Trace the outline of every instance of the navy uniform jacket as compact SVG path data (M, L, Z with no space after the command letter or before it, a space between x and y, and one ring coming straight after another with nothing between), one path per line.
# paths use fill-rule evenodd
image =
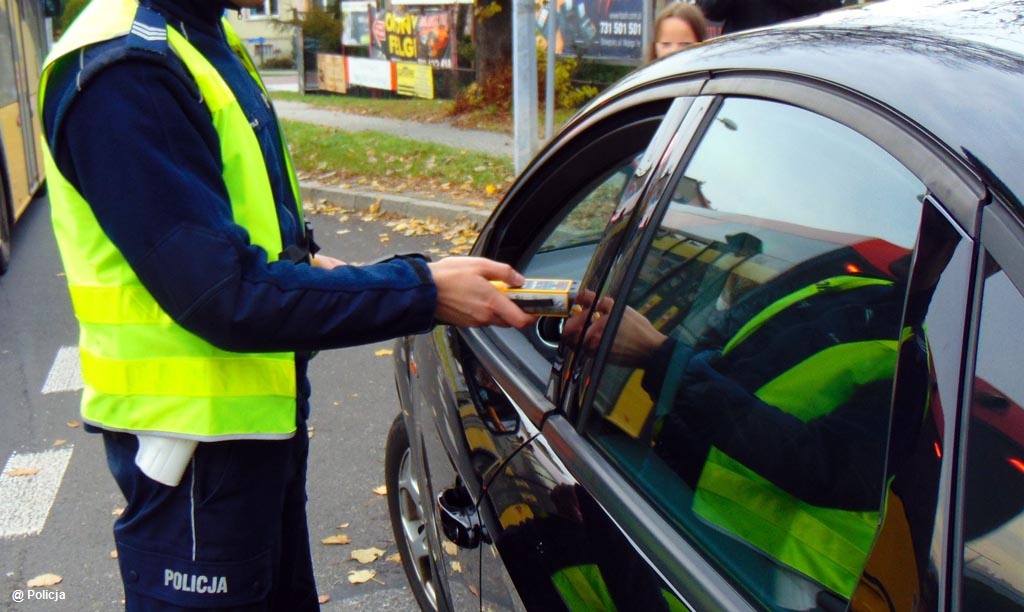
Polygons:
M249 243L247 231L233 222L227 191L221 176L219 140L195 86L176 57L149 52L122 55L104 67L96 59L124 42L114 41L91 49L85 56L86 78L77 92L80 68L77 56L57 67L51 78L45 100L44 129L58 167L89 203L101 226L160 305L181 325L222 349L237 351L297 351L298 410L308 415L309 386L305 370L312 351L373 342L431 328L436 307L436 289L425 260L409 256L366 267L345 266L329 271L287 261L268 263L265 251ZM261 144L273 184L283 245L304 245L304 236L284 166L284 145L278 137L278 122L269 102L227 46L219 21L228 3L209 0L149 0L222 74L250 118Z

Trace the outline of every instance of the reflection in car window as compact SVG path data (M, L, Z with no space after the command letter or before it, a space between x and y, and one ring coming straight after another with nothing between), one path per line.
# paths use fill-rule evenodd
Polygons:
M628 305L609 344L609 363L602 372L584 430L649 498L731 578L773 609L813 609L823 597L843 601L851 595L874 537L883 492L886 438L896 359L900 344L914 333L901 324L911 250L917 238L925 187L886 152L847 128L801 109L763 101L728 99L682 174L628 297Z
M870 141L862 138L850 138L848 130L840 124L787 105L766 103L758 100L734 98L724 103L679 187L688 190L697 185L704 202L716 211L745 214L755 211L763 218L791 222L806 226L878 237L908 248L917 234L907 229L916 227L918 209L900 204L921 193L918 183L902 165L891 163L891 158Z
M615 170L603 179L583 190L576 204L567 215L544 241L538 250L542 253L584 244L594 244L599 241L618 203L624 187L632 175L635 167L635 162L631 160Z
M1020 374L1019 354L1024 338L1018 316L1024 309L1024 299L1003 271L989 267L990 274L984 284L979 338L968 435L964 531L963 610L998 610L1019 609L1024 601L1024 378Z

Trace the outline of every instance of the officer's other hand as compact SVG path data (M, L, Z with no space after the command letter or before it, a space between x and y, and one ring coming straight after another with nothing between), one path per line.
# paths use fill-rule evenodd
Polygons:
M345 265L345 262L332 257L321 254L316 254L312 256L311 263L313 267L329 270L339 266Z
M706 407L729 405L736 406L743 406L758 399L731 378L721 373L715 366L721 359L721 353L716 350L705 350L694 355L685 366L681 388L691 403Z
M437 309L434 316L438 321L463 327L497 326L523 328L535 321L535 317L524 312L489 281L502 281L513 287L521 286L525 279L509 265L481 257L449 257L428 264L437 288Z

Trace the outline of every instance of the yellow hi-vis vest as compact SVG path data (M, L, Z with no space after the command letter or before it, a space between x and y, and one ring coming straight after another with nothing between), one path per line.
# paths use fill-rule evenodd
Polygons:
M852 511L811 505L787 493L717 448L712 448L699 478L693 505L695 513L763 551L776 560L802 573L847 599L853 592L864 566L879 524L879 511ZM759 399L805 421L827 414L845 402L860 386L893 377L899 344L897 340L876 339L835 345L815 354L771 380L754 393ZM891 281L858 277L836 277L788 295L768 307L739 330L722 351L726 355L775 315L792 305L820 291L854 290L867 285L891 285Z
M80 330L79 350L84 387L81 410L84 421L108 430L156 434L205 441L232 439L285 439L294 435L296 427L296 374L294 353L235 353L221 350L180 326L163 311L101 228L86 201L59 171L44 136L42 145L54 228ZM231 200L233 219L249 232L252 243L265 249L272 260L282 249L279 225L268 172L256 137L235 96L213 66L173 28L165 26L167 42L192 76L210 112L220 140L224 180ZM86 46L128 35L139 7L134 0L92 0L55 46L44 63L39 106L41 114L48 77L59 58L82 51ZM229 41L255 79L260 82L250 58L225 20ZM294 171L287 160L295 202L301 203Z

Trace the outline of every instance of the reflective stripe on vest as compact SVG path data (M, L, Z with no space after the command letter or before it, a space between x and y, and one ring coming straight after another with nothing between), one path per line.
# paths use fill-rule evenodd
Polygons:
M53 222L80 331L79 349L84 383L82 413L84 421L112 431L155 432L202 440L249 438L289 438L295 433L296 387L294 353L237 353L221 350L176 324L159 306L100 227L87 202L59 172L45 138L42 143ZM192 75L209 110L220 139L224 181L231 199L233 219L248 230L252 243L263 248L273 261L282 248L274 197L258 141L234 95L212 65L175 30L165 26L169 46ZM47 81L55 61L93 44L126 35L140 10L135 0L92 0L61 39L44 64L39 105L41 111ZM259 81L241 45L225 20L229 43L238 51L250 73ZM298 184L286 155L290 180L302 220Z
M797 570L844 597L849 598L859 578L879 524L879 513L875 511L858 512L811 505L792 496L716 448L712 448L704 465L695 494L693 508L698 515L734 534L786 565ZM812 355L759 388L754 394L764 402L805 421L827 414L849 399L859 387L894 376L899 342L879 339L835 345ZM726 355L773 317L790 306L824 291L851 290L872 285L892 285L891 281L856 277L836 277L793 293L772 304L741 328L722 352Z

